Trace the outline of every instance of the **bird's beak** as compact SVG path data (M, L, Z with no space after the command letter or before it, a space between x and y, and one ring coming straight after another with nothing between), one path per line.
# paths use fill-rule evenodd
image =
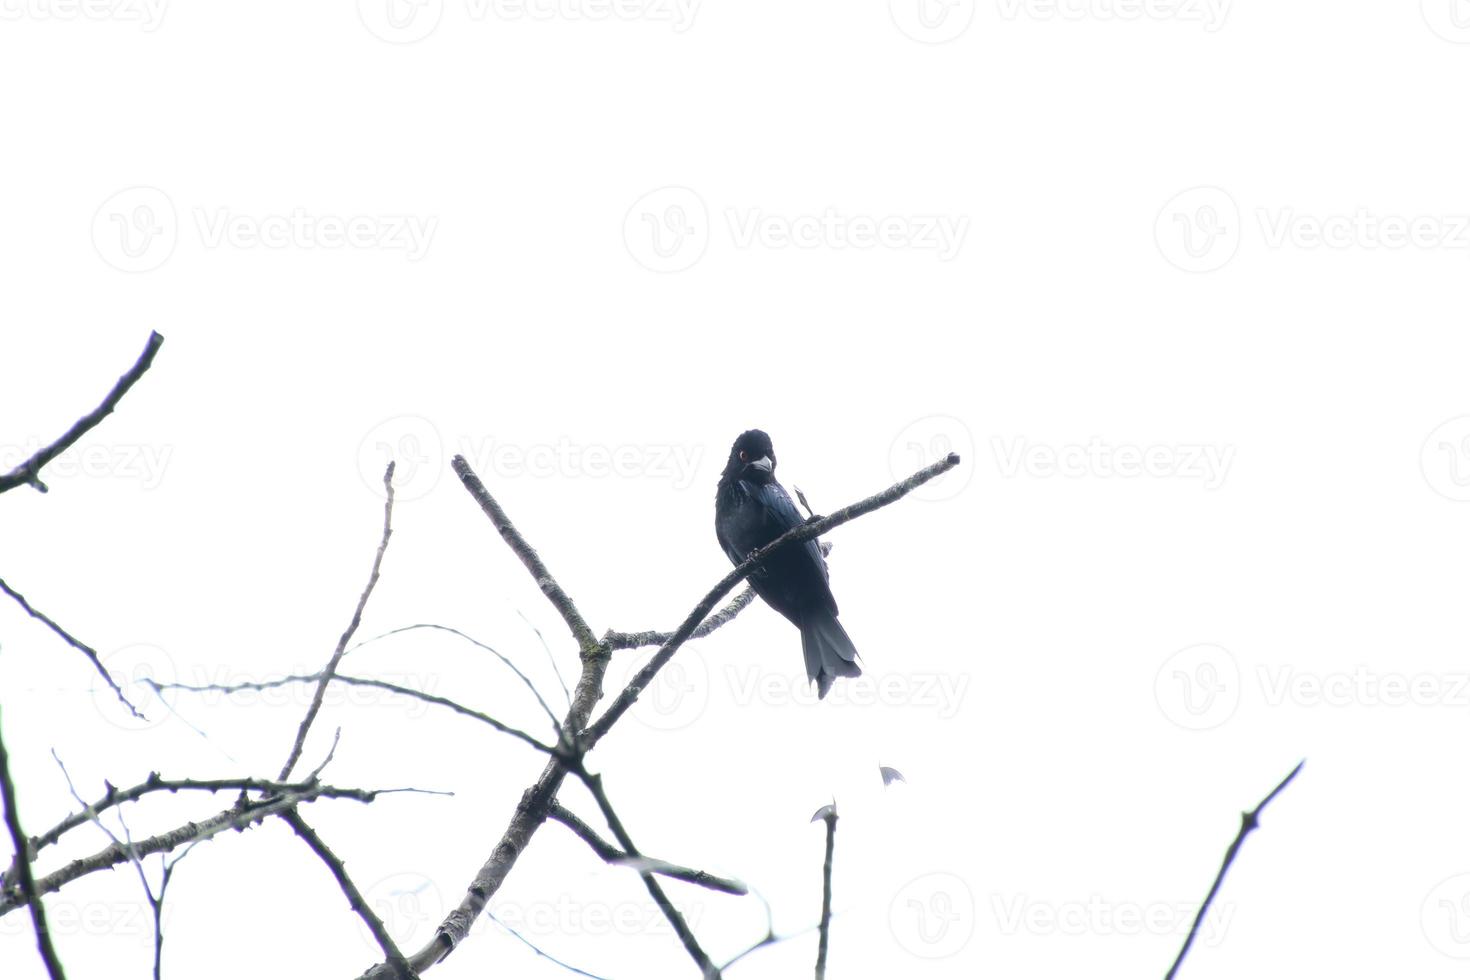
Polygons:
M773 464L769 457L764 457L750 462L747 466L769 473L772 469Z

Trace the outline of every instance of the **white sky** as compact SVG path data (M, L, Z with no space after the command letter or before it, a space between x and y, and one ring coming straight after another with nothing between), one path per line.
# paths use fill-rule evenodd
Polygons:
M813 4L597 4L430 1L421 8L342 4L166 5L3 0L0 50L5 156L0 444L6 469L94 405L156 327L168 338L153 370L81 448L46 471L50 495L18 489L0 500L0 575L128 674L141 666L191 682L259 680L321 666L347 621L379 538L381 444L402 454L396 532L361 637L426 620L461 628L517 660L550 698L561 696L529 619L570 679L577 666L565 629L446 466L464 452L599 631L672 628L728 567L712 533L713 485L733 436L756 424L773 434L781 479L830 511L955 448L965 464L923 494L833 533L832 584L871 680L812 703L794 629L763 606L679 655L664 685L592 756L637 843L651 854L743 878L768 899L781 932L808 929L819 914L822 830L807 818L835 796L840 806L831 977L1160 976L1240 819L1303 756L1310 762L1251 836L1182 975L1458 976L1470 951L1466 619L1470 431L1464 296L1470 237L1462 115L1470 25L1446 0L1376 5L1234 5L1218 0ZM408 949L460 898L542 761L518 742L415 703L335 694L306 751L309 769L342 727L331 783L455 791L303 808ZM181 698L148 729L123 721L81 656L0 601L0 707L27 830L37 834L73 809L52 748L89 798L147 776L275 775L308 696ZM377 956L325 870L279 822L199 846L171 886L165 977L354 977ZM491 907L555 956L614 978L688 977L693 968L630 870L606 868L559 825L541 830ZM69 977L145 976L152 943L135 874L124 867L46 897ZM544 719L511 674L468 644L419 632L369 645L343 668L420 686L545 734ZM763 932L760 903L670 885L711 955L725 959ZM485 922L433 977L567 976ZM228 799L187 795L128 807L139 837L215 813ZM816 944L812 933L749 958L731 976L808 976ZM0 976L43 977L25 914L0 918ZM40 857L42 875L106 843L90 826ZM909 783L883 792L878 764L899 767ZM566 802L600 827L589 799L569 787Z

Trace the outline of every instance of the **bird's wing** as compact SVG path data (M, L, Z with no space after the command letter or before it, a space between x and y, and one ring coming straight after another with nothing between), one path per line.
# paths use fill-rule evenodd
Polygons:
M771 525L777 528L777 536L794 527L803 524L805 520L786 491L779 483L772 482L760 487L752 487L753 495L763 508ZM806 540L801 545L820 572L824 583L828 577L828 569L815 538Z

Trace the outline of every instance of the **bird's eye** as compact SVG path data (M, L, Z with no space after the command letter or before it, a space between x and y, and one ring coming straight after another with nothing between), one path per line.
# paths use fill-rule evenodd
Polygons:
M740 451L738 455L741 462L747 461L748 457L747 453L744 451Z

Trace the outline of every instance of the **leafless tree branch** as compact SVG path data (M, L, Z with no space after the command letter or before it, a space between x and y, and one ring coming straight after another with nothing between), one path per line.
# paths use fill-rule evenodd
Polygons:
M1174 962L1166 975L1165 980L1173 980L1191 947L1201 923L1220 888L1226 874L1233 863L1246 836L1257 828L1259 813L1290 784L1304 766L1305 760L1301 760L1291 771L1253 810L1242 814L1240 830L1228 848L1220 869L1192 924L1189 932Z
M326 689L332 678L349 642L359 626L364 609L378 581L384 556L392 533L391 521L394 498L392 479L396 463L390 461L385 470L383 480L386 496L384 511L382 536L374 559L368 581L360 596L350 622L341 636L334 652L324 669L310 705L299 726L291 751L279 775L280 780L286 780L299 759L308 733L321 707Z
M498 503L489 493L463 456L454 456L451 465L470 494L481 507L503 539L529 571L540 589L561 615L576 641L583 656L588 656L598 648L597 640L573 602L547 568L537 552L518 531Z
M825 980L832 905L832 874L836 827L838 818L836 802L818 811L812 820L821 819L826 823L826 838L823 871L823 895L821 915L818 928L819 934L818 950L815 968L815 980Z
M526 946L538 956L547 960L575 974L595 980L609 980L609 978L584 970L568 963L545 951L523 935L518 931L496 917L493 913L487 912L486 916L503 930Z
M6 474L0 474L0 495L21 485L31 485L41 492L47 492L48 488L40 478L40 470L57 456L69 448L113 411L124 395L149 368L164 339L157 331L151 333L143 351L132 367L121 376L99 406L76 422L60 437L52 443L40 449L28 459Z
M52 943L43 905L39 897L42 893L34 879L28 856L28 842L23 831L18 810L15 790L9 769L9 761L3 740L0 736L0 801L4 805L5 822L15 849L18 886L21 899L30 906L30 913L40 955L52 980L65 980L65 973ZM0 895L0 901L6 900L9 895Z
M371 907L349 876L341 859L334 854L312 827L307 824L293 808L278 814L312 850L328 868L346 897L352 910L362 919L381 948L388 964L394 971L399 980L415 980L416 976L387 930L381 919Z
M648 871L728 894L742 896L748 894L748 887L740 881L721 877L702 871L643 856L631 856L598 835L596 831L559 802L553 802L547 815L567 827L584 841L599 858L610 864L629 866L641 871Z
M78 639L50 618L30 605L26 598L7 584L4 580L0 578L0 590L17 602L27 614L43 623L67 643L84 654L115 694L120 702L137 718L146 720L136 707L128 700L120 687L102 663L96 650Z
M732 620L755 599L754 588L747 587L726 606L703 621L690 636L691 640L704 638ZM630 633L607 631L602 642L611 650L629 649L647 646L660 646L672 639L673 633L653 631Z
M463 940L543 822L568 771L566 760L552 757L537 780L523 794L498 844L473 878L461 903L444 918L433 940L408 958L411 966L421 974L448 955ZM917 487L959 464L958 455L950 455L875 495L826 517L806 522L760 550L722 579L665 642L614 704L618 714L605 713L589 738L579 739L575 751L584 752L606 732L652 678L710 614L716 604L775 548L810 538L898 500ZM582 669L562 728L567 733L582 732L601 693L611 649L596 642L579 613L464 460L457 456L453 463L456 473L559 611L581 646ZM380 980L391 975L383 963L362 974L360 980Z

